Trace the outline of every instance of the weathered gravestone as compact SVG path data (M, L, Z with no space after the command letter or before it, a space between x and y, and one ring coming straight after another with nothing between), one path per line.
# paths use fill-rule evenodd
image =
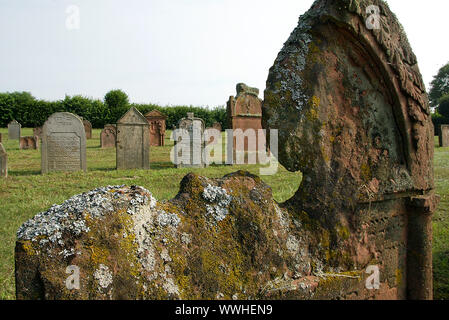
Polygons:
M116 155L117 169L121 170L126 169L149 169L149 149L150 147L148 129L149 131L149 125L146 119L137 109L133 107L117 122L117 130Z
M441 125L440 129L439 138L439 143L440 147L449 147L449 125Z
M191 168L205 167L206 165L203 158L203 152L205 147L204 136L205 125L204 120L194 117L194 113L188 113L186 118L183 118L179 121L177 133L182 136L180 140L179 137L175 137L174 158L175 166L179 168L184 167L193 167Z
M71 113L63 112L57 113L50 116L43 126L41 152L41 170L43 174L54 171L69 171L87 170L86 155L86 138L83 123L79 117Z
M8 124L8 139L11 140L19 140L21 135L21 124L19 123L15 120L14 120Z
M19 144L19 149L21 150L34 149L38 149L39 147L39 138L36 136L28 136L24 137L20 137Z
M86 138L87 139L92 139L92 125L89 120L83 119L83 125L85 130Z
M7 177L8 173L7 160L7 154L2 143L0 143L0 177Z
M231 96L227 104L227 110L228 124L235 132L240 129L244 136L239 139L244 139L243 141L239 141L234 137L233 148L236 151L246 152L251 151L257 151L258 145L258 130L262 128L262 100L258 98L259 93L259 89L250 87L242 83L236 85L237 97Z
M415 59L402 28L385 3L377 0L341 1L318 0L300 21L270 70L264 104L264 120L266 127L279 129L280 162L290 170L303 172L302 184L294 197L281 205L273 200L270 187L257 177L245 172L234 173L219 179L210 179L190 174L183 179L178 195L170 201L159 202L144 188L119 186L102 188L74 197L25 223L18 231L15 255L17 299L344 299L430 299L432 295L431 217L438 199L433 195L433 130L425 91ZM382 29L369 30L364 23L371 14L365 10L372 4L380 7Z
M157 110L153 110L145 115L145 117L149 123L150 145L153 146L164 146L165 144L166 119L167 117L163 114Z
M111 124L107 124L101 132L100 135L100 140L101 148L112 148L116 147L116 141L117 131L116 126Z
M33 136L37 136L40 139L42 135L42 127L35 127L37 128L33 128Z

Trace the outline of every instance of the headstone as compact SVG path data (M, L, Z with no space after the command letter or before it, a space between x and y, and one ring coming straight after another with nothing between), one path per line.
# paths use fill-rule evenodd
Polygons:
M43 174L55 171L66 171L68 172L82 170L87 171L86 154L86 139L84 127L80 118L72 113L62 112L55 113L48 118L43 127L41 153L41 166Z
M309 11L300 18L298 26L291 34L269 72L263 103L263 122L266 129L278 129L279 161L287 170L303 172L301 185L293 198L288 201L289 207L313 220L330 233L342 228L349 232L345 236L341 234L329 243L331 249L338 255L332 264L342 271L359 270L380 270L380 290L370 290L364 284L339 294L342 299L432 299L432 215L438 202L433 179L434 133L426 90L413 52L402 27L385 2L377 0L341 1L317 0ZM377 28L374 13L379 12ZM325 268L328 273L331 268L328 264Z
M0 143L0 177L7 177L8 173L7 160L7 154L2 143Z
M153 110L145 115L145 117L149 123L150 145L153 146L164 146L165 144L166 119L167 117L162 113L157 110Z
M116 141L117 131L116 126L111 124L107 124L101 132L100 137L101 148L115 148L116 146Z
M28 136L24 137L20 137L19 144L19 149L21 150L34 149L38 149L39 147L39 138L36 136Z
M8 139L11 140L19 140L19 139L21 135L21 124L19 123L15 120L14 120L8 124Z
M213 128L221 132L222 132L222 127L221 123L217 122L215 122L212 127Z
M183 167L202 168L206 166L202 157L203 151L205 147L204 136L205 124L203 119L195 117L193 113L187 113L187 117L180 120L177 127L182 131L179 132L185 134L181 140L175 141L175 147L174 151L175 159L175 165L179 168Z
M0 133L0 143L2 143L2 133Z
M242 129L243 137L239 138L244 140L239 142L235 136L234 138L233 147L234 151L243 152L251 151L256 152L258 149L258 139L264 139L264 136L259 136L259 129L262 129L262 100L258 98L259 89L250 87L242 83L236 85L237 97L231 96L227 104L227 114L229 125L234 131L236 134L238 129Z
M149 139L149 124L146 119L136 108L132 107L117 123L117 138L116 157L117 169L121 170L128 169L149 169L150 166L149 161L149 150L150 146Z
M440 130L439 139L439 143L440 147L449 147L449 125L441 125Z
M42 127L35 127L37 128L33 128L33 136L37 136L40 139L42 135Z
M86 136L86 139L92 139L92 125L89 120L84 119L83 122L84 127Z

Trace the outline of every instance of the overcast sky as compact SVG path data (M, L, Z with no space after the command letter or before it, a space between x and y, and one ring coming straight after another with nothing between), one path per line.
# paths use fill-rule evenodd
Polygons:
M122 89L128 94L131 102L144 103L223 106L230 95L235 95L235 83L242 82L260 88L262 98L268 71L282 46L297 23L299 16L309 9L314 0L88 0L0 0L0 92L10 91L30 91L35 97L51 100L63 99L65 95L80 95L102 99L110 89ZM388 0L390 7L403 25L416 55L427 87L440 67L449 61L448 20L449 0ZM76 8L79 9L79 29L76 22Z

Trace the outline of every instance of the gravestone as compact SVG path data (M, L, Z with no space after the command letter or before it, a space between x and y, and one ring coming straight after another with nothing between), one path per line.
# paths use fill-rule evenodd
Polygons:
M149 150L150 146L149 137L149 124L146 119L136 108L132 107L117 123L116 161L118 170L131 169L149 169Z
M206 166L202 157L203 151L205 147L204 136L205 124L203 119L195 117L193 113L187 113L187 117L180 120L178 124L179 133L183 133L183 138L179 141L175 141L174 156L175 166L178 168L187 167L198 168L202 168Z
M21 135L21 124L19 123L15 120L14 120L8 124L8 139L11 140L19 140Z
M24 137L20 137L19 144L19 149L21 150L34 149L38 149L39 147L39 138L36 136L28 136Z
M2 133L0 133L0 143L2 143Z
M216 122L212 125L212 129L213 128L221 132L222 132L222 127L221 123L217 122Z
M440 147L449 147L449 125L441 125L440 130L439 139L439 143Z
M167 117L162 113L157 110L153 110L145 115L145 117L149 123L150 145L153 146L164 146L165 144L166 119Z
M117 133L116 126L111 124L107 124L101 132L100 137L101 148L115 148L116 146L116 139Z
M265 139L265 135L259 135L259 129L262 129L262 100L258 98L259 93L259 89L250 87L242 83L236 85L237 97L231 96L227 104L227 115L229 127L233 129L234 134L233 143L233 148L234 152L246 153L249 152L258 152L259 139Z
M37 136L40 139L42 135L42 127L35 127L37 128L33 128L33 136Z
M7 154L2 143L0 143L0 177L7 177L8 173L7 160Z
M92 139L92 126L90 122L91 121L89 121L85 119L83 121L84 130L85 128L86 139Z
M300 20L297 28L293 31L270 70L264 95L263 112L264 129L279 129L279 162L290 171L301 171L303 176L300 188L288 204L298 212L303 212L330 232L340 228L348 231L347 240L331 240L330 247L336 249L340 258L347 257L347 263L337 257L332 264L348 271L366 269L372 264L380 269L380 290L371 291L361 286L345 293L344 298L432 299L432 215L438 202L433 179L434 133L426 90L413 52L402 27L384 1L373 0L353 1L332 1L318 0ZM378 29L372 27L372 10L381 12Z
M41 151L41 170L43 174L55 171L66 171L68 172L82 170L87 171L86 154L86 138L83 123L79 117L71 113L63 112L59 113L55 113L48 118L43 127Z

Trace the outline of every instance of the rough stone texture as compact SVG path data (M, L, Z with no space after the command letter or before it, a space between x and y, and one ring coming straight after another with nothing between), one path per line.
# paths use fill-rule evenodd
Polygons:
M166 121L166 116L162 113L157 110L153 110L145 115L145 117L149 124L150 146L164 146L165 144Z
M117 142L116 155L117 169L121 170L130 169L149 169L150 166L149 161L149 149L150 147L148 129L149 131L149 125L146 119L136 108L132 107L117 123Z
M333 234L316 224L305 214L294 215L273 200L270 187L257 178L243 171L217 179L209 179L192 174L183 178L178 196L167 202L158 202L147 189L140 187L112 186L101 188L76 196L37 215L19 228L16 249L16 290L18 299L233 299L333 299L341 296L341 291L363 293L365 298L374 297L373 292L363 289L366 276L363 271L344 272L343 268L324 269L329 255L339 255L328 244ZM66 272L67 266L77 266L80 272L80 290L68 290L65 280L70 276Z
M179 168L184 167L201 168L206 166L201 155L205 147L204 136L205 124L203 119L195 117L193 113L187 113L187 117L180 120L178 124L178 128L187 132L189 136L188 138L180 141L175 141L174 153L175 155L175 165ZM181 149L188 150L188 154L182 154Z
M0 141L0 177L4 177L5 179L8 175L8 171L7 160L8 157L5 149L2 143Z
M42 132L43 128L41 127L35 127L37 128L33 128L33 136L37 136L40 139L42 135Z
M440 129L439 138L439 146L442 147L449 147L449 125L441 125Z
M49 117L43 126L41 152L41 170L43 174L54 171L70 171L87 170L86 153L86 140L84 127L80 118L72 113L62 112L60 113L55 113Z
M101 148L115 148L116 146L116 140L117 132L116 125L108 124L106 124L100 134L100 142Z
M262 100L258 98L259 89L249 87L244 84L240 83L236 85L237 97L231 96L227 103L227 114L229 126L234 130L241 129L245 135L245 133L249 134L248 129L253 129L256 135L255 146L248 147L249 140L245 136L243 144L238 144L235 137L233 141L233 147L234 151L240 152L257 151L258 147L258 131L256 130L262 129Z
M28 136L24 137L20 137L19 144L19 149L21 150L34 149L38 149L39 147L39 138L36 136Z
M434 195L433 168L433 129L426 92L416 60L403 29L385 2L376 0L363 1L345 0L334 1L320 0L302 17L270 70L263 108L264 129L279 129L279 161L290 170L303 172L303 182L296 194L286 205L296 212L305 212L318 224L331 231L343 226L347 231L349 242L337 237L331 238L330 247L338 249L339 255L328 259L326 267L340 266L347 270L365 268L369 264L377 264L381 269L381 284L388 288L394 298L430 299L432 295L431 215L438 200ZM365 23L369 15L366 10L369 5L377 5L380 9L381 30L368 30ZM379 292L376 297L385 297Z
M83 125L85 130L86 138L87 139L92 139L92 125L89 120L83 119Z
M8 139L11 140L19 140L21 135L21 124L19 123L15 120L14 120L8 124Z

